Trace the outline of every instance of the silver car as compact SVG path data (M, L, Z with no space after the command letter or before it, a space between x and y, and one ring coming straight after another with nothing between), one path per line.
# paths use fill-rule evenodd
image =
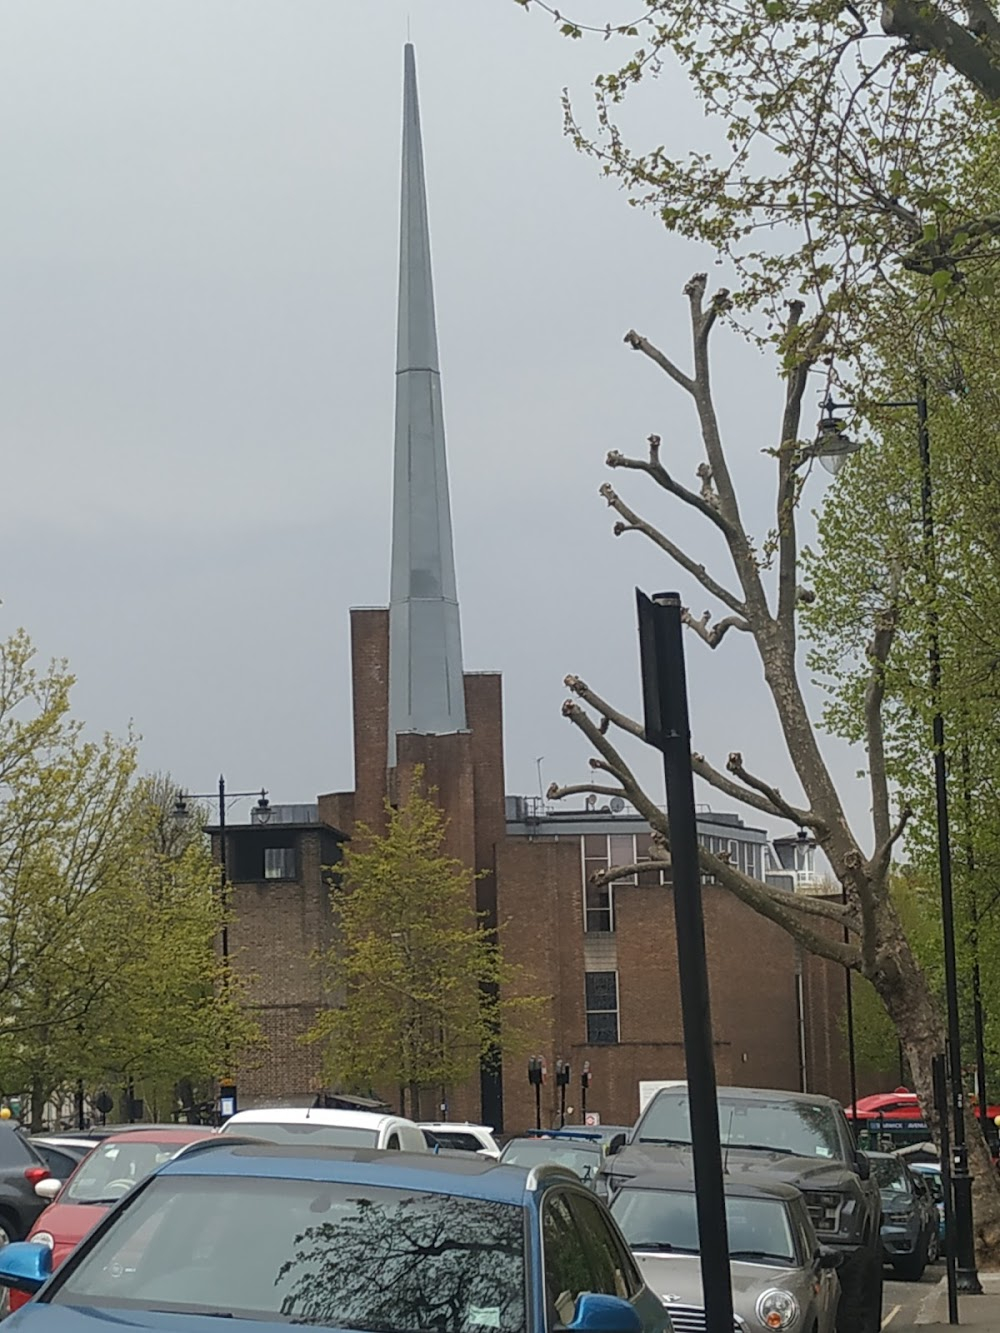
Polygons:
M835 1269L842 1256L838 1250L819 1244L801 1192L788 1184L727 1176L725 1194L735 1323L741 1333L833 1333L840 1289ZM647 1284L666 1304L675 1333L705 1333L705 1319L694 1184L690 1173L665 1169L642 1174L623 1184L610 1208L637 1259Z

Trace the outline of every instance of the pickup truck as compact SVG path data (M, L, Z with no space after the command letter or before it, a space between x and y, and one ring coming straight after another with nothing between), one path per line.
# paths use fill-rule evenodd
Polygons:
M838 1272L842 1288L837 1317L837 1333L880 1333L883 1274L880 1234L881 1206L879 1190L866 1156L858 1151L842 1108L834 1099L817 1095L743 1088L719 1088L718 1095L719 1121L725 1171L731 1175L740 1174L779 1180L797 1187L803 1194L820 1243L838 1248L843 1256ZM662 1164L690 1162L691 1144L689 1102L685 1083L659 1090L648 1104L625 1142L606 1165L610 1195L626 1180Z

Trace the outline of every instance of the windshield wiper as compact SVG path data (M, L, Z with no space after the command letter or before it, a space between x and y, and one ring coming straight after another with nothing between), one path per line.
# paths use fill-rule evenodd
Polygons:
M772 1145L754 1143L736 1142L723 1142L721 1146L724 1148L771 1152L786 1155L799 1155L793 1150L787 1147Z
M641 1143L648 1143L675 1146L692 1146L690 1140L683 1140L672 1138L653 1137L643 1136L637 1141Z
M732 1260L759 1261L774 1262L787 1265L793 1262L788 1255L779 1255L768 1252L748 1250L731 1250L728 1257Z
M629 1248L635 1252L669 1252L691 1254L699 1253L698 1249L680 1246L665 1242L647 1241L649 1242L629 1242Z

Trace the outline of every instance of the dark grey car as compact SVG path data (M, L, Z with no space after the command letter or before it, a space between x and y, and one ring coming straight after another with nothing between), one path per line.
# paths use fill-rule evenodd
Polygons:
M512 1139L502 1149L500 1160L503 1164L531 1167L546 1163L567 1167L592 1191L602 1197L607 1197L607 1185L604 1170L605 1156L603 1143L595 1139L537 1135Z
M24 1238L49 1201L41 1198L35 1192L35 1185L50 1175L49 1169L24 1135L8 1122L0 1122L0 1244Z
M718 1089L719 1123L728 1173L780 1180L801 1190L819 1240L841 1251L842 1260L838 1273L842 1291L837 1314L837 1333L880 1333L883 1271L880 1235L881 1199L866 1156L857 1149L842 1107L830 1097L777 1090L724 1087ZM648 1104L624 1148L609 1160L607 1169L612 1193L639 1173L670 1164L691 1164L690 1114L686 1084L680 1083L660 1090Z
M885 1259L905 1281L919 1281L927 1265L938 1258L939 1226L938 1210L928 1183L921 1179L895 1154L869 1153L872 1172L879 1186L882 1200L882 1215L881 1238Z

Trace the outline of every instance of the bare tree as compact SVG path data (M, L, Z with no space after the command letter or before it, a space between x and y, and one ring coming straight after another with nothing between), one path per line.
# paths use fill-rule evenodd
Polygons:
M773 453L778 481L775 526L759 552L744 526L715 411L710 374L710 333L730 301L724 290L708 298L706 275L698 274L687 285L694 363L690 374L637 331L626 333L625 343L651 360L694 402L704 454L697 491L681 484L662 461L660 438L651 435L645 457L608 454L610 468L642 472L671 497L694 510L721 534L729 557L729 578L718 577L632 507L607 483L600 492L616 515L615 534L640 533L663 551L721 608L720 618L683 612L686 625L707 647L718 648L730 632L749 634L756 647L788 754L801 786L802 800L793 800L747 768L740 753L729 754L724 771L701 754L692 754L694 773L713 788L759 812L813 832L843 890L844 902L789 894L747 875L727 859L700 849L702 867L723 887L782 928L810 952L856 971L873 983L898 1031L924 1108L933 1121L931 1060L945 1045L942 1015L911 947L889 891L889 873L894 848L911 816L908 808L892 811L883 732L884 673L899 619L893 591L872 617L867 652L869 679L863 711L873 818L874 849L868 856L850 826L803 696L796 658L798 606L812 594L798 583L797 505L808 455L798 437L802 399L810 367L825 353L830 324L826 315L804 322L802 302L791 302L782 337L786 386L784 406ZM643 790L617 739L617 733L643 741L643 728L573 675L563 713L593 746L594 783L548 789L552 799L583 791L622 794L650 823L660 855L670 848L666 816ZM970 1116L968 1134L975 1184L977 1241L984 1255L994 1256L1000 1246L1000 1186L977 1121ZM631 868L617 866L601 877L607 882L624 876ZM776 588L768 592L764 568L774 567Z

